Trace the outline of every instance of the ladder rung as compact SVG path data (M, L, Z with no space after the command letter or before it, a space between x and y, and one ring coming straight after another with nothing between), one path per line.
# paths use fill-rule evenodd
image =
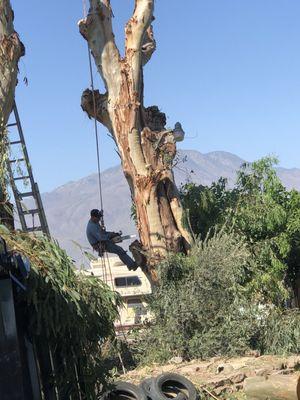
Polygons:
M25 215L27 215L39 213L39 210L37 209L32 209L28 210L24 210L21 212Z
M9 160L10 163L18 162L25 161L25 159L23 158L19 158L21 159L17 159Z
M14 181L21 180L29 179L31 177L29 176L22 176L18 177L13 177L13 179Z
M18 141L10 141L9 144L11 145L23 143L22 142L21 140L16 140Z
M7 124L7 127L10 127L17 126L17 123L16 122L14 123Z
M20 193L19 191L18 196L24 198L22 197L27 197L34 196L34 193L32 192L28 192Z
M36 227L31 227L26 229L27 232L42 231L42 227L40 226Z
M21 176L17 177L13 177L14 182L15 181L19 180L23 180L30 179L30 176Z

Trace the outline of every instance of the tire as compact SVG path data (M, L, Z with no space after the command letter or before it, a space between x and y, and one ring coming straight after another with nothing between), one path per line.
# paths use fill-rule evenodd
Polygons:
M151 399L156 400L168 400L172 397L177 395L178 399L194 400L198 399L197 391L193 383L181 375L173 373L165 373L152 380L152 383L150 393ZM184 394L184 396L181 395Z
M112 389L108 391L101 396L99 400L147 400L147 397L143 390L139 387L130 383L126 382L119 381L114 383Z
M140 382L139 386L143 391L146 395L148 397L146 398L151 400L150 394L153 378L147 378Z

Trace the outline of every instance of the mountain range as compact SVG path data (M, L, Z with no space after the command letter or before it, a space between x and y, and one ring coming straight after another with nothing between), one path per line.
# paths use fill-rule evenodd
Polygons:
M76 262L78 264L87 263L80 246L89 249L85 234L86 224L89 218L89 211L94 208L100 208L98 181L98 174L93 174L79 180L66 183L52 191L41 194L50 229L52 235ZM204 154L194 150L179 151L176 164L174 168L175 179L178 186L188 181L208 185L222 177L227 178L229 186L233 187L236 177L236 172L245 161L236 155L227 152L217 151ZM131 202L129 189L120 166L118 166L105 170L101 175L106 228L116 231L122 230L124 234L136 234L136 229L134 223L130 216L131 212ZM300 191L300 169L292 169L278 168L277 172L284 185L289 189L294 188ZM127 247L129 243L124 242L124 247Z

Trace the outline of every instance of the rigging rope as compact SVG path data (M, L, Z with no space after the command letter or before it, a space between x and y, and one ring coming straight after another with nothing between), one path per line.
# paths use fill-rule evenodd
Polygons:
M102 214L101 224L104 228L104 211L102 190L100 158L99 143L98 126L96 116L96 103L94 87L93 69L92 64L91 50L87 41L90 77L93 102L94 124L94 128L96 145L97 161L98 175L99 197ZM112 286L112 290L115 291L115 287L112 272L109 258L107 252L104 252L104 255L100 257L101 259L102 269L104 276L104 282L108 285L108 279L107 264L109 272ZM123 325L121 319L121 315L118 309L118 317L120 325L122 335L127 345L128 345L125 329ZM85 19L87 17L87 13L86 0L82 0L83 6L83 13ZM121 354L118 351L118 354L124 375L126 372ZM106 260L104 259L106 255Z
M93 101L94 123L95 138L96 144L97 164L98 172L98 176L99 196L100 202L102 213L103 211L103 199L102 190L101 173L100 158L99 143L98 126L96 116L96 104L94 88L93 70L92 68L91 51L89 45L88 46L89 70L90 70L91 85ZM104 224L104 220L102 216L102 224Z
M91 86L93 103L94 123L94 128L96 147L97 166L98 172L98 179L99 195L100 205L102 213L104 213L103 198L102 191L101 172L100 157L99 142L98 125L96 117L96 104L94 84L93 70L92 63L91 50L88 41L87 42L88 55L89 65L90 80ZM83 0L83 10L84 18L88 17L87 16L87 11L86 2L87 1ZM102 216L101 223L102 226L104 226L104 216Z

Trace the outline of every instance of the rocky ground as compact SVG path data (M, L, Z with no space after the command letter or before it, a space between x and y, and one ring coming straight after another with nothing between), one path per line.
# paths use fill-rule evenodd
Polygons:
M171 360L169 364L161 366L156 365L140 368L129 372L121 378L136 384L146 378L156 376L164 372L173 372L181 374L185 376L193 382L208 398L227 399L245 399L244 386L247 378L258 376L266 377L277 374L281 375L300 374L300 355L287 357L269 356L259 356L254 354L248 356L236 358L214 358L207 361L202 361L194 360L190 362L182 362L182 359L178 357Z

